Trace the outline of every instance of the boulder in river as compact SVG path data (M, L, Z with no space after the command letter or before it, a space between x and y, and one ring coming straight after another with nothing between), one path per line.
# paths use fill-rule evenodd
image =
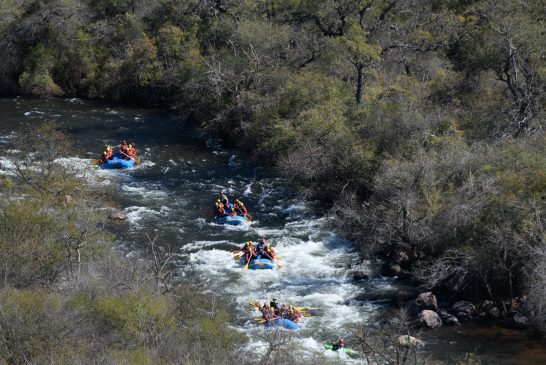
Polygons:
M407 335L403 335L398 337L398 344L404 347L421 347L425 345L426 344L422 341L412 336Z
M431 310L423 310L419 313L418 322L419 324L424 327L431 328L437 328L442 326L442 321L436 312L435 312Z
M469 321L473 318L466 312L456 312L455 315L457 319L461 322L464 322Z
M425 309L432 310L436 312L438 309L437 300L435 296L432 292L430 292L420 293L415 302L416 305L419 310L423 310Z
M444 310L440 310L438 313L443 323L443 324L453 326L457 325L456 326L460 325L460 323L456 316L453 315Z
M117 209L115 209L110 212L109 217L112 220L125 220L129 217L127 215L124 211Z
M460 301L453 304L451 312L456 314L459 318L458 313L465 313L470 317L471 317L476 313L476 309L474 305L471 302L467 301Z
M510 326L514 328L521 329L525 329L527 328L529 324L529 320L527 316L526 316L521 313L517 312L512 318L510 322Z
M486 311L487 318L496 319L500 318L501 313L499 309L500 308L494 307L490 308Z

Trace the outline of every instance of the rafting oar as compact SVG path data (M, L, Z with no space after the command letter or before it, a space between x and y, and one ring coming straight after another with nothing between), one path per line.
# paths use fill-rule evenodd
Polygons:
M120 153L132 159L133 161L134 159L134 158L125 153L121 151L120 152Z
M271 261L275 261L277 260L273 260L269 254L265 251L263 251L269 258ZM282 267L282 266L276 263L277 266L280 270Z
M252 221L252 216L248 213L247 212L246 216L249 221Z
M230 252L233 254L243 253L242 252L242 250L238 249L235 249Z
M249 258L247 262L244 267L245 270L249 269L248 268L248 264L250 263L251 255L249 255Z
M100 159L93 159L92 162L92 164L97 165L100 163Z

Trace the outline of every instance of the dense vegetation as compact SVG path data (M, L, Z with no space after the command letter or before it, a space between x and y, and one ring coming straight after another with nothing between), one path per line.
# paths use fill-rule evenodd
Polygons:
M200 121L207 132L216 133L275 166L307 197L317 197L332 204L332 225L349 236L368 254L395 255L404 251L412 261L407 269L427 287L447 287L456 292L472 291L494 300L529 294L529 308L538 326L546 330L546 247L545 234L546 142L544 131L546 84L546 31L543 1L473 0L37 0L33 1L1 0L0 43L3 58L0 68L0 94L71 95L171 106L184 118ZM19 280L31 280L30 273L22 273ZM27 212L31 219L43 219Z

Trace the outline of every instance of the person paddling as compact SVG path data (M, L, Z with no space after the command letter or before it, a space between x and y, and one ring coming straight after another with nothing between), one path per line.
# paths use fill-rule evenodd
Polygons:
M243 252L245 263L247 263L247 264L256 257L256 254L255 249L251 241L247 241L243 247L241 251Z
M343 338L340 338L337 343L333 344L332 345L332 349L333 351L337 351L338 350L346 347L345 344L345 342Z
M126 141L122 141L120 148L120 152L119 150L122 159L129 159L128 150L128 145Z
M132 144L129 144L127 148L127 155L132 159L134 159L137 153L135 148L134 148Z

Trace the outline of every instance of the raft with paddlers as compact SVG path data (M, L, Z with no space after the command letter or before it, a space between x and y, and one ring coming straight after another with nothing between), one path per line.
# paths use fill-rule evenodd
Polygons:
M106 169L121 169L130 168L135 166L136 162L134 159L128 159L130 160L123 159L115 154L113 158L104 162L100 164L101 168Z
M123 141L120 148L118 152L114 152L111 146L107 145L105 149L97 160L94 160L94 163L98 164L104 169L121 169L134 167L136 164L140 163L140 158L136 157L136 150L131 144L127 144L127 142Z
M229 199L224 191L220 191L220 199L217 199L214 204L214 210L212 214L214 215L214 219L217 224L240 225L251 221L251 217L242 201L236 198L233 203L230 203Z
M276 261L271 260L267 259L255 259L251 261L248 264L248 269L254 270L261 269L275 269L279 267L279 266ZM242 267L243 266L244 267L247 263L244 258L245 257L241 257L239 261L240 261Z
M276 253L269 243L267 243L263 238L259 240L257 245L255 247L252 241L246 241L241 250L235 250L231 252L237 257L240 257L240 262L244 269L267 269L282 268L277 262Z
M309 309L305 307L295 307L291 305L279 304L275 298L269 304L267 303L262 304L250 301L249 304L256 307L262 314L262 316L253 319L259 323L263 324L267 327L280 327L291 330L299 329L298 323L302 317L307 317L312 316L308 313L304 313L304 311Z
M241 225L245 223L249 222L248 218L244 216L234 215L235 216L228 215L224 215L226 216L217 216L213 219L215 219L215 223L220 224L237 225Z

